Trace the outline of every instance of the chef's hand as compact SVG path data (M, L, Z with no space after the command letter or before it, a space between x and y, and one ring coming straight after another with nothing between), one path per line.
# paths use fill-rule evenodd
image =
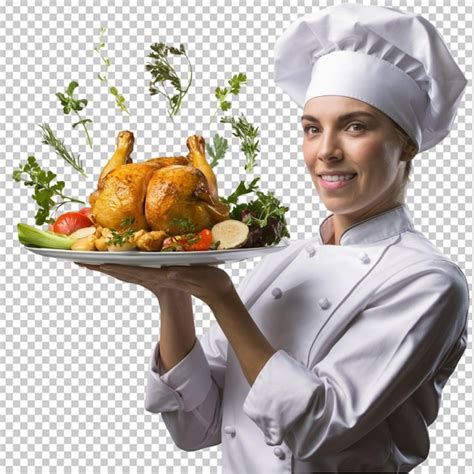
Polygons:
M166 294L168 289L174 293L178 290L197 297L211 307L216 303L225 299L229 292L235 289L232 280L226 272L217 267L209 265L175 266L170 266L158 268L140 267L115 264L106 264L96 265L79 263L75 262L78 266L87 268L91 270L107 274L122 281L137 284L150 290L160 298L160 294Z

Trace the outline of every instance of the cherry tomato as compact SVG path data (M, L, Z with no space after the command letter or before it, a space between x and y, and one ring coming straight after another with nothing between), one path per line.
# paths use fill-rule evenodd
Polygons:
M208 250L211 245L213 240L211 230L209 229L204 229L198 233L192 233L168 237L163 242L162 250L191 251Z
M188 242L186 246L186 250L208 250L211 245L213 240L212 235L210 229L204 229L197 234L197 239L192 239L192 242Z
M93 222L85 215L81 213L77 212L66 212L58 217L54 223L52 227L52 231L58 233L69 235L77 230L81 228L93 226Z

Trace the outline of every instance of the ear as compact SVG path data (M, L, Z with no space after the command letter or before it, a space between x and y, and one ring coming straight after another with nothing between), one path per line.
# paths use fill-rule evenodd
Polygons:
M400 159L402 161L408 161L412 160L417 153L418 151L418 147L413 143L411 139L408 139L403 148L403 150Z

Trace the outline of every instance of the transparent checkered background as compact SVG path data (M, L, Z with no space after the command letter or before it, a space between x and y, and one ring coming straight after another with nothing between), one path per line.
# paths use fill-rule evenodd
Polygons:
M233 74L245 72L250 80L238 97L233 96L231 113L242 113L261 129L261 150L256 168L248 179L261 175L261 189L273 191L290 209L287 215L292 239L309 238L317 233L319 221L327 215L306 172L301 151L302 132L298 123L300 111L273 82L273 45L278 36L298 17L333 3L295 0L264 6L248 2L215 1L191 5L183 1L138 2L131 8L116 0L94 5L92 0L82 1L82 7L43 1L6 0L0 7L0 77L1 151L6 169L0 197L3 225L0 232L6 250L0 254L3 295L0 305L0 471L5 472L99 472L221 473L219 446L188 453L175 447L160 417L144 410L146 374L151 349L159 334L159 304L148 291L58 260L45 258L29 253L17 242L16 225L19 221L34 224L35 205L29 189L11 179L12 170L32 154L67 183L65 193L86 199L94 188L100 170L113 152L117 133L125 128L136 134L134 161L187 153L186 137L197 132L208 139L217 132L231 140L232 152L216 170L221 194L228 195L245 175L237 138L232 137L229 125L208 122L217 105L212 95L216 86L224 87ZM436 147L414 158L414 175L407 199L416 225L436 246L458 263L472 282L472 90L470 81L450 135ZM439 417L430 428L431 453L413 473L472 473L472 352L470 330L468 349L445 388ZM148 94L149 73L144 69L151 43L161 41L174 45L185 44L195 71L193 85L174 124L167 116L164 99ZM472 76L472 8L467 1L377 2L420 13L436 25L467 78ZM83 130L71 128L76 118L64 114L54 93L64 90L72 78L79 82L76 96L90 100L82 116L92 119L93 152L87 147ZM85 160L88 178L83 178L42 143L38 123L48 122L57 135ZM96 75L106 69L93 49L98 44L100 26L107 27L105 53L112 59L107 78L124 96L132 117L122 114ZM197 331L200 336L213 320L209 309L194 298ZM225 265L236 285L259 259Z

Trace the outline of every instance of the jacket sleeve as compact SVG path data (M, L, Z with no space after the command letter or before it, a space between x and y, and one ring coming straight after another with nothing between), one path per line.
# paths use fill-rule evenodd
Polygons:
M221 443L222 394L224 383L227 353L227 342L217 323L214 323L201 340L197 338L190 352L175 366L167 372L163 373L159 357L159 341L156 345L150 359L147 381L145 405L146 410L153 413L160 413L176 445L183 450L191 451L215 445Z
M466 323L469 306L469 291L465 277L457 266L450 262L440 261L427 266L418 264L407 268L381 285L363 310L359 312L324 358L307 367L282 350L277 351L267 362L257 377L244 402L244 411L261 429L268 445L287 444L297 459L310 462L320 456L337 454L359 440L377 426L425 382L434 376L454 347L466 334Z
M192 451L221 443L222 405L222 396L224 387L227 358L228 341L217 322L213 322L210 328L201 338L197 338L190 352L175 366L167 372L163 373L159 357L159 341L155 346L150 357L146 388L145 409L152 413L160 413L176 445L183 450ZM252 272L248 272L236 290L241 294L250 279Z

